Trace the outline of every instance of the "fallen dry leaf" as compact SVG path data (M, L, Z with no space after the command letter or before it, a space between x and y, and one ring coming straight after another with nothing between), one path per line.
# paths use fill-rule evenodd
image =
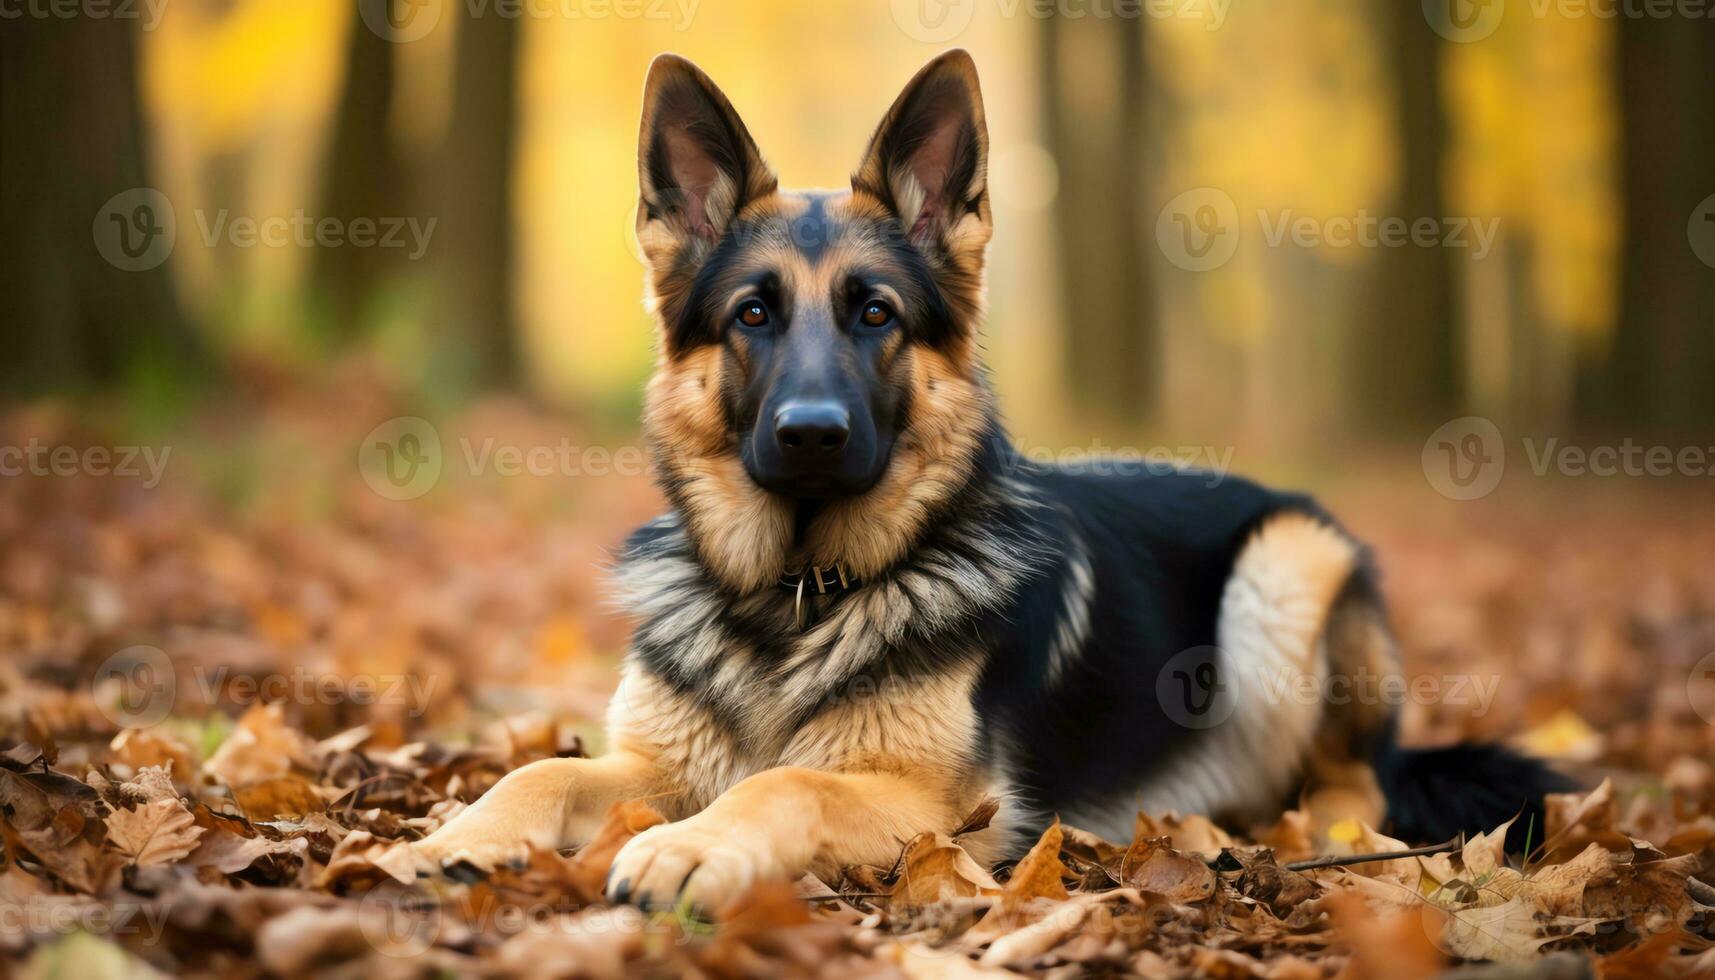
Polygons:
M1308 859L1317 854L1312 834L1312 819L1305 810L1295 809L1284 812L1273 825L1254 831L1250 836L1256 844L1273 850L1281 862L1290 862Z
M182 860L194 850L204 830L196 824L192 814L177 798L156 800L134 809L114 811L106 817L107 836L118 851L137 867L156 867Z
M1491 874L1505 866L1505 844L1508 833L1515 821L1509 820L1494 830L1471 837L1461 850L1460 854L1466 873L1478 877Z
M1216 888L1216 874L1200 857L1175 851L1166 837L1136 840L1123 857L1118 876L1127 886L1158 895L1177 903L1189 903L1205 901L1214 895Z
M181 740L162 730L125 729L108 745L115 762L137 770L147 767L158 767L181 773L194 772L191 749Z
M199 842L197 848L184 859L194 867L212 867L224 874L237 874L248 869L263 858L282 856L303 860L309 855L309 841L303 838L276 840L261 836L245 837L224 829L217 828L207 832Z
M640 487L583 480L571 497L539 480L482 489L446 480L416 507L378 499L352 467L349 449L379 419L409 414L378 385L341 381L333 392L297 393L201 427L197 436L295 449L262 455L251 501L238 508L201 489L137 494L117 481L0 482L0 839L0 907L110 918L140 907L159 912L159 942L86 941L49 928L0 929L0 957L18 973L73 975L143 969L209 977L251 964L274 975L534 977L578 972L606 976L1143 976L1345 980L1437 975L1457 951L1514 961L1447 966L1472 979L1591 968L1603 980L1715 978L1706 927L1715 898L1715 727L1695 711L1715 684L1687 680L1715 642L1715 582L1707 498L1568 518L1494 497L1443 522L1393 501L1421 501L1421 474L1409 493L1359 494L1353 522L1379 545L1407 674L1505 678L1486 714L1452 702L1413 702L1401 734L1416 745L1519 736L1612 782L1550 800L1529 861L1503 855L1496 827L1443 854L1297 872L1289 862L1440 842L1390 839L1358 793L1306 792L1298 807L1255 827L1226 826L1196 814L1146 813L1125 842L1053 824L1010 871L982 866L963 842L1003 813L987 800L959 827L901 842L897 858L811 884L760 888L715 920L605 906L600 891L615 851L660 816L638 803L615 812L590 844L572 852L530 851L524 864L472 882L416 879L406 850L527 759L579 754L598 729L628 626L602 613L598 561L659 503ZM229 678L154 728L122 730L104 715L126 692L90 677L118 648L158 645L180 678ZM497 399L441 433L539 446L566 437L567 423ZM299 676L337 684L376 679L396 685L389 703L290 694L260 707L247 681ZM159 842L139 821L180 806L199 835L187 854L165 818ZM49 442L113 437L60 432ZM387 926L431 925L390 939Z
M288 775L234 786L231 793L239 806L252 821L264 821L290 817L300 817L323 810L327 804L317 785L302 777Z
M1445 915L1438 942L1451 954L1470 959L1504 962L1522 962L1535 957L1544 945L1579 935L1593 935L1600 920L1588 917L1544 915L1533 903L1523 898L1515 897L1499 904L1442 910Z
M1014 869L1002 890L1001 909L1015 908L1031 899L1065 900L1068 896L1063 880L1068 875L1059 855L1064 835L1056 819Z
M179 792L172 778L172 764L159 766L153 765L141 767L134 777L123 782L116 791L122 803L134 805L154 803L163 800L179 799Z
M295 767L313 769L314 745L308 738L285 723L283 706L278 703L254 705L242 715L233 730L204 764L202 770L232 787L253 785L288 776Z
M602 825L589 843L579 850L571 862L569 874L582 895L589 901L601 894L614 859L625 844L642 831L665 822L665 818L644 800L621 802L610 809Z
M1225 848L1232 846L1234 840L1205 816L1194 814L1183 816L1171 811L1158 817L1139 812L1132 839L1165 838L1177 850L1196 854L1206 859L1213 859Z
M966 945L981 945L1050 912L1054 903L1065 902L1069 896L1063 880L1068 874L1060 856L1064 833L1057 819L1014 869L1002 889L1000 899L964 937Z
M1613 781L1606 778L1596 789L1586 794L1574 793L1550 795L1545 802L1545 838L1537 851L1541 861L1552 863L1582 851L1592 841L1617 852L1630 851L1631 839L1614 827L1617 817Z
M320 887L332 890L347 888L357 883L376 880L384 875L402 884L412 884L416 878L416 862L407 842L382 840L365 831L353 831L342 839L334 849L317 882Z
M1272 851L1264 848L1251 850L1239 849L1227 852L1243 867L1234 884L1240 894L1264 905L1279 918L1286 919L1300 906L1318 895L1321 889L1311 878L1281 866Z
M999 895L1002 890L989 873L978 865L965 850L944 834L924 833L915 838L906 846L899 885L892 896L910 905L922 905L954 898L968 898L980 895Z
M1446 958L1430 939L1423 915L1408 910L1379 916L1373 914L1359 894L1347 892L1332 896L1328 905L1342 940L1349 945L1352 954L1340 976L1340 980L1431 980L1441 974Z

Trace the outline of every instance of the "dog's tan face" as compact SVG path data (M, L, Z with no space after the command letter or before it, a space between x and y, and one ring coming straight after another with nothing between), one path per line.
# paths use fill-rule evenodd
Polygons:
M709 568L739 590L768 586L792 564L840 565L861 576L879 572L907 549L938 502L961 486L990 414L974 343L981 314L983 265L991 224L986 178L986 128L975 68L967 54L956 50L932 61L908 84L875 133L847 192L783 192L729 101L698 68L672 55L656 59L646 84L640 141L638 234L649 263L646 291L659 328L660 364L647 392L645 424L665 488L685 518Z

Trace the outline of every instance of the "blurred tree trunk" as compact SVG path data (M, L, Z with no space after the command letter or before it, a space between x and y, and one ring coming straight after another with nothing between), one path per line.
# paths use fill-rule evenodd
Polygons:
M367 27L361 18L354 17L347 46L346 74L333 124L333 132L323 180L321 217L337 219L348 228L355 219L370 221L406 215L407 175L392 140L390 120L394 89L396 44ZM320 248L315 251L315 276L331 305L334 336L348 340L361 331L370 314L368 306L377 291L403 272L398 248Z
M1439 425L1458 406L1460 337L1448 248L1410 246L1376 249L1372 280L1359 289L1349 387L1353 394L1352 418L1358 426L1383 431ZM1446 123L1439 90L1441 82L1439 40L1416 5L1390 0L1381 4L1380 40L1387 52L1382 62L1393 66L1392 102L1402 149L1399 187L1387 214L1413 222L1420 218L1442 219L1446 215L1441 186L1441 165L1446 143Z
M1144 209L1149 183L1145 139L1148 92L1143 18L1068 18L1052 15L1042 20L1041 45L1045 130L1060 173L1055 217L1057 272L1067 337L1069 388L1084 413L1121 422L1138 422L1156 412L1160 371L1158 334L1149 275Z
M1592 355L1580 376L1583 420L1599 429L1632 426L1655 432L1715 431L1715 331L1710 325L1715 303L1715 271L1699 260L1687 237L1699 203L1715 191L1715 23L1682 18L1629 17L1620 19L1620 97L1623 121L1625 228L1619 325L1610 350ZM1703 230L1715 242L1715 226Z
M166 267L151 260L164 257L167 240L154 233L173 219L166 198L145 191L108 206L117 194L149 186L137 73L135 20L79 16L14 20L0 31L0 183L6 190L0 222L5 258L0 263L0 294L6 296L9 348L0 360L0 390L9 395L118 381L135 372L149 371L178 381L206 365L203 347L180 310ZM127 271L128 257L154 267ZM188 212L178 234L193 234Z
M430 247L444 290L441 307L453 338L468 352L466 378L480 388L515 384L519 375L517 326L511 285L513 259L512 178L517 135L519 19L490 12L479 17L468 5L454 5L462 13L456 41L454 99L446 150L429 216L439 218Z

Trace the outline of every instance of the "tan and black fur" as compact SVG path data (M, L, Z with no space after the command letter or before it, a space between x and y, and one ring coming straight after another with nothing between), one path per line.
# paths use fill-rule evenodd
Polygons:
M597 759L544 761L518 770L415 849L425 864L493 866L534 847L567 847L587 839L612 803L647 796L673 820L638 836L618 854L609 891L621 901L722 903L756 880L861 863L887 865L915 833L950 830L986 796L1003 802L995 821L967 844L982 861L1014 857L1053 815L1123 840L1138 806L1200 812L1238 821L1266 818L1311 785L1352 813L1411 834L1505 819L1555 781L1537 765L1483 745L1428 753L1399 750L1386 706L1308 704L1270 696L1270 681L1398 670L1365 551L1307 498L1169 471L1094 478L1026 463L1006 439L977 353L986 248L992 233L984 109L972 59L954 50L926 65L885 115L845 192L783 192L732 106L702 71L672 55L656 59L646 84L639 150L639 231L661 358L646 394L645 428L671 511L632 535L615 574L624 603L640 624L608 714L609 754ZM797 406L805 390L850 407L835 468L807 475L775 458L783 387ZM1171 709L1176 683L1212 679L1229 714L1206 724ZM1467 811L1432 804L1451 772L1502 788Z

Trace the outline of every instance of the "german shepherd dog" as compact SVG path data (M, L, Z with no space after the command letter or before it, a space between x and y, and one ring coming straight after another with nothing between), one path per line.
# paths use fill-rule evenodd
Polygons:
M614 901L719 907L755 881L854 864L889 865L914 834L953 830L987 796L1002 804L988 827L965 841L981 862L1016 858L1054 817L1126 841L1138 808L1200 813L1244 827L1304 798L1327 800L1409 839L1438 840L1495 826L1565 783L1547 768L1491 745L1408 751L1396 746L1390 705L1322 697L1330 678L1397 675L1396 655L1365 549L1308 498L1196 473L1075 474L1025 461L1004 434L977 348L991 220L984 107L972 58L956 49L933 60L908 83L875 132L847 191L783 192L731 103L701 70L677 56L659 56L647 74L640 137L638 234L647 259L647 303L658 325L659 365L646 390L645 431L670 512L632 534L615 572L624 603L639 624L608 714L608 754L523 766L414 848L424 868L490 867L522 858L528 846L557 849L587 841L615 802L648 797L673 821L640 833L618 853L607 890Z

